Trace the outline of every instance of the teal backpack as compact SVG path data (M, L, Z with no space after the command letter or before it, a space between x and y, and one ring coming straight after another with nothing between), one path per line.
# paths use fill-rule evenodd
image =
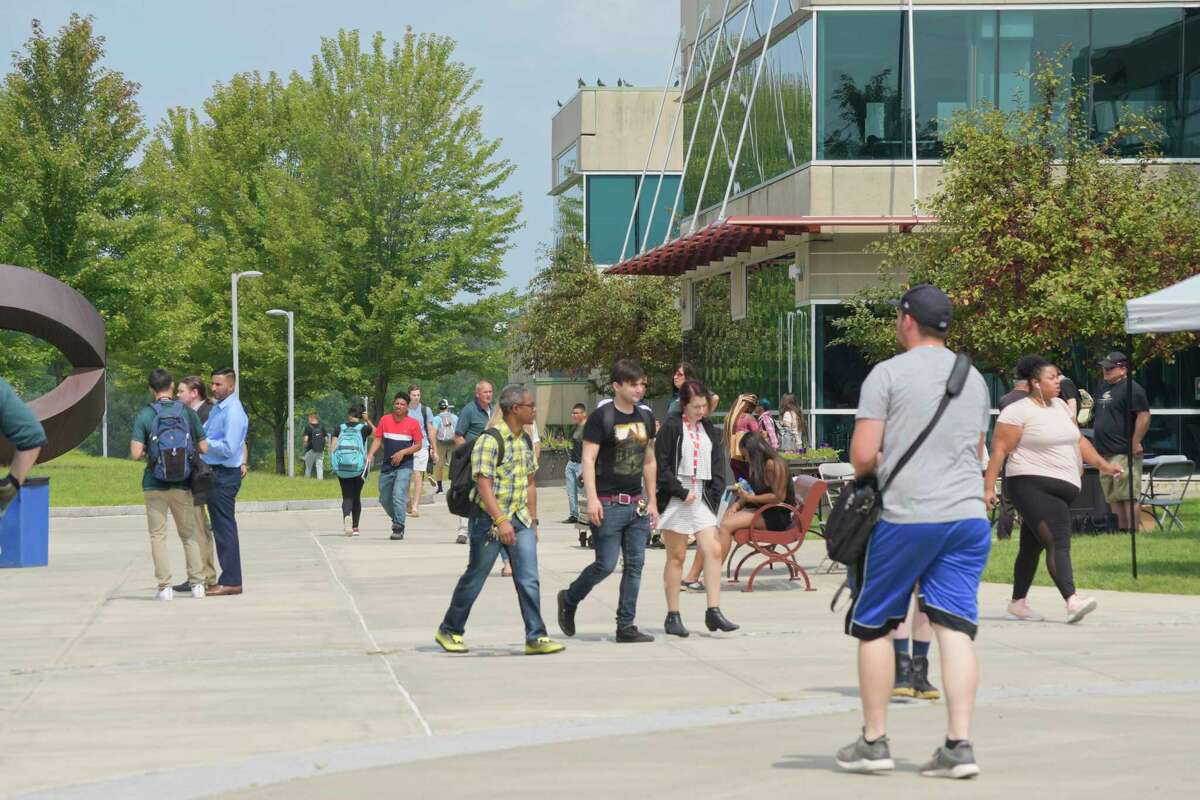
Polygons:
M345 478L359 477L363 475L366 467L366 450L362 435L364 424L360 423L351 426L343 422L337 438L337 445L331 456L331 465L334 472L338 477Z

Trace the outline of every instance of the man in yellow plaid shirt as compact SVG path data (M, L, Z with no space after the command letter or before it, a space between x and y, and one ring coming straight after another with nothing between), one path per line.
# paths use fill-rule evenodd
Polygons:
M524 386L515 384L503 387L499 401L504 423L483 432L476 440L472 453L471 471L476 481L475 499L479 507L469 523L469 559L467 569L457 582L450 605L434 639L446 652L461 653L469 651L463 640L466 623L473 605L502 549L508 554L525 628L526 654L536 655L560 652L566 647L549 639L540 610L540 586L537 561L537 513L535 475L537 464L530 439L523 431L537 416L532 394Z

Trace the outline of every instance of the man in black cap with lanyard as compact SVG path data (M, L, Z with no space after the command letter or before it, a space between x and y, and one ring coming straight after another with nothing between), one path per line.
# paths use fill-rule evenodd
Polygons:
M1111 512L1117 515L1119 529L1128 530L1138 521L1139 511L1136 501L1131 503L1130 480L1134 490L1133 496L1140 492L1142 467L1143 440L1148 430L1151 416L1147 396L1143 388L1128 376L1129 362L1125 353L1114 351L1098 361L1103 373L1104 383L1096 393L1094 433L1093 439L1096 449L1102 457L1123 468L1124 472L1119 477L1100 476L1101 487ZM1131 438L1127 420L1132 411L1135 416ZM1128 462L1131 443L1134 462L1131 468Z

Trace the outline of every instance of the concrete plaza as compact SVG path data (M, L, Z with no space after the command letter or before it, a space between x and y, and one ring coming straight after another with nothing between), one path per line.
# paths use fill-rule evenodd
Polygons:
M890 729L897 773L883 778L839 774L832 754L859 731L853 649L828 605L841 577L814 574L815 593L770 574L749 594L727 589L721 605L742 630L718 637L703 630L703 596L684 594L683 615L693 634L686 640L663 638L662 551L648 552L638 622L659 637L652 645L617 645L612 638L618 574L606 581L578 611L578 634L560 656L524 657L521 623L511 582L494 573L474 610L467 633L470 655L447 656L431 641L468 552L454 542L454 523L439 502L411 521L405 542L388 541L386 519L377 507L366 510L362 537L346 539L336 510L241 515L246 595L157 603L144 518L135 516L53 520L50 568L0 571L0 796L63 798L194 798L613 796L719 798L776 795L826 797L1095 797L1117 793L1187 795L1200 702L1200 597L1098 593L1100 609L1079 626L1063 626L1060 600L1052 589L1035 588L1030 602L1048 615L1045 624L1002 621L1007 586L986 584L981 591L981 692L974 737L983 775L967 784L921 779L914 772L943 736L944 703L894 703ZM566 525L545 524L540 550L543 613L555 639L554 596L591 558ZM561 488L543 490L541 516L548 521L566 516ZM806 544L800 561L815 566L822 544ZM171 533L176 580L182 580L182 551Z

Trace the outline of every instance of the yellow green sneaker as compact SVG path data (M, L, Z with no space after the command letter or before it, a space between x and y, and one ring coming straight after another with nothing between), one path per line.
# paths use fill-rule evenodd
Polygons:
M453 653L465 653L469 651L461 635L447 633L440 630L435 634L435 642L439 644L446 652Z
M565 650L565 645L554 641L548 637L542 636L526 643L525 651L526 655L541 655L557 653Z

